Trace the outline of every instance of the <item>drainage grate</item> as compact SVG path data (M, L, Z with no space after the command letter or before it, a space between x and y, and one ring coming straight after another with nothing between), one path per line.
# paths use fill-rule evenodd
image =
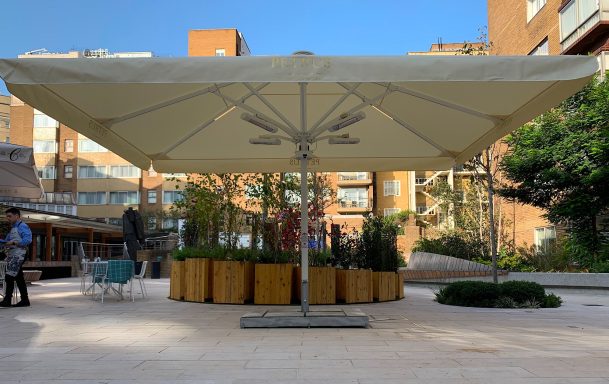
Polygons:
M597 304L583 304L583 306L596 307L601 307L605 305Z

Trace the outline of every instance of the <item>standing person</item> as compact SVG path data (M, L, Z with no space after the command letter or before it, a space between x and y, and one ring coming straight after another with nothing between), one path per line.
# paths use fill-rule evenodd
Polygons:
M11 307L11 302L15 281L21 294L21 301L13 306L16 307L26 307L30 306L26 283L24 277L22 268L29 244L32 242L32 234L30 228L21 219L20 210L16 208L12 207L5 211L7 219L11 225L11 229L5 240L6 251L7 255L6 260L7 263L5 279L6 285L6 290L4 298L0 303L0 307Z

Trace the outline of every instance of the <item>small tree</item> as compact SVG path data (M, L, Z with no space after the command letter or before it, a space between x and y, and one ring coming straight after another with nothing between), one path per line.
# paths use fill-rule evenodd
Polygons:
M595 79L582 90L555 108L520 128L508 137L509 150L501 163L501 168L511 183L500 190L501 195L519 202L532 205L547 210L547 219L556 224L566 224L569 235L569 252L584 266L590 266L599 258L609 258L609 247L606 240L600 234L597 226L598 218L609 211L609 102L609 79L601 81Z

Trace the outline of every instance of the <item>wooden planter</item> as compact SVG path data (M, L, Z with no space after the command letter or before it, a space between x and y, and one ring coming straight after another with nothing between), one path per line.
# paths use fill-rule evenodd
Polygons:
M378 301L386 301L395 300L396 296L396 272L373 272L373 298Z
M308 301L310 305L321 304L336 304L336 268L332 267L309 267ZM300 301L301 297L301 267L294 267L294 297L295 301Z
M337 301L343 301L346 303L356 303L373 302L373 285L372 270L336 270L336 295Z
M254 304L290 304L292 293L292 276L293 264L255 264L255 277L254 300Z
M404 297L404 282L405 272L401 271L396 273L395 282L396 280L396 299L403 299Z
M170 298L176 300L183 300L185 295L185 281L186 283L185 274L185 261L179 261L173 260L171 265L170 286Z
M213 273L212 260L207 258L189 258L185 260L185 293L184 298L186 301L201 302L212 300L213 280Z
M219 261L215 260L213 263L213 284L212 295L214 304L215 303L243 304L253 299L254 285L254 265L252 262L234 261Z

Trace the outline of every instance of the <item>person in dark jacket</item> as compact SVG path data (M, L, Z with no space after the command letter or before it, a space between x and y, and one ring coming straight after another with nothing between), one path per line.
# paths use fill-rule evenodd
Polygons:
M137 261L137 250L141 249L140 242L144 241L145 237L144 230L143 221L139 212L131 207L124 211L123 218L123 234L125 243L126 243L129 256L133 261Z

